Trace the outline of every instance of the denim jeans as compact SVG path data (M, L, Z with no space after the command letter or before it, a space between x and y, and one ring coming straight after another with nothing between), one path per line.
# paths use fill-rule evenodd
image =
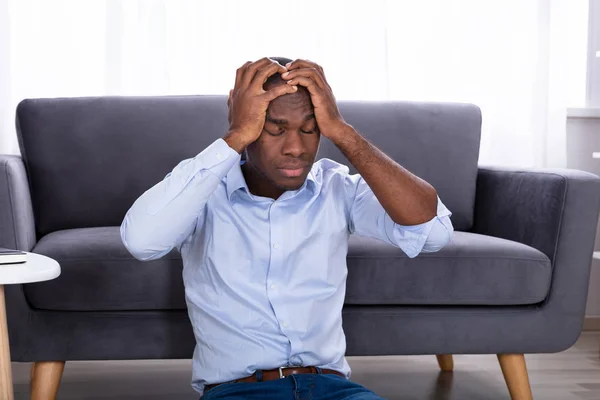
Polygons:
M330 400L384 400L383 398L362 386L337 375L329 374L298 374L275 380L250 383L226 383L206 391L200 400Z

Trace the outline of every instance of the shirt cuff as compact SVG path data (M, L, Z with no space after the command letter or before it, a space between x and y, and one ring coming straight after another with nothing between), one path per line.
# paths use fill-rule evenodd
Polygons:
M437 200L437 214L429 221L422 224L408 226L397 224L386 214L386 232L391 242L396 244L406 253L409 258L413 258L420 254L429 237L433 227L437 224L441 224L448 230L447 224L452 226L449 218L452 214L442 202L438 195Z

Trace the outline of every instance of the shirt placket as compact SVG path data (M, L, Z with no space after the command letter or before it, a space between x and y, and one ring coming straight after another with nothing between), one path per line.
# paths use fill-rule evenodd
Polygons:
M267 276L267 292L269 301L275 313L279 326L281 332L286 336L290 343L290 353L288 356L288 361L289 365L300 365L301 361L296 355L300 350L300 340L294 328L294 322L287 306L286 301L287 294L283 291L286 285L282 277L286 275L281 272L284 267L283 262L287 247L283 241L285 228L283 224L285 209L276 201L271 204L269 211L270 243L270 261Z

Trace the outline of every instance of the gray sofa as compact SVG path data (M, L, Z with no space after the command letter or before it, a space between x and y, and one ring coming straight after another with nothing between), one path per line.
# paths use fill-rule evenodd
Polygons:
M478 167L481 114L476 106L465 104L394 102L340 102L341 112L350 124L402 165L433 184L450 211L456 232L448 246L439 252L408 259L400 250L375 240L353 237L349 247L347 293L343 315L348 355L469 354L494 354L515 355L561 351L570 347L579 336L583 320L600 198L600 180L595 175L573 170L512 170ZM185 305L179 253L173 252L159 260L143 263L134 259L120 242L119 225L135 199L160 180L182 159L193 157L227 130L226 98L221 96L187 96L179 97L110 97L25 100L18 105L16 123L22 156L0 155L0 246L36 252L59 260L63 274L53 281L6 287L11 354L13 361L93 360L190 358L195 344ZM324 138L318 155L348 164L342 154ZM513 399L526 399L528 394L509 382ZM448 359L440 357L440 363L449 369Z

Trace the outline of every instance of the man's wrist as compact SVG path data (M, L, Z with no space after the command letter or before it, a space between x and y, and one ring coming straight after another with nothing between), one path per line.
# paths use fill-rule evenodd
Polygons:
M333 130L332 131L333 134L327 135L330 141L338 147L347 147L349 143L347 142L353 143L357 141L357 136L360 136L356 130L350 125L346 123Z
M230 130L222 139L234 150L238 153L241 154L245 149L251 142L248 141L243 134L238 131L234 130Z

